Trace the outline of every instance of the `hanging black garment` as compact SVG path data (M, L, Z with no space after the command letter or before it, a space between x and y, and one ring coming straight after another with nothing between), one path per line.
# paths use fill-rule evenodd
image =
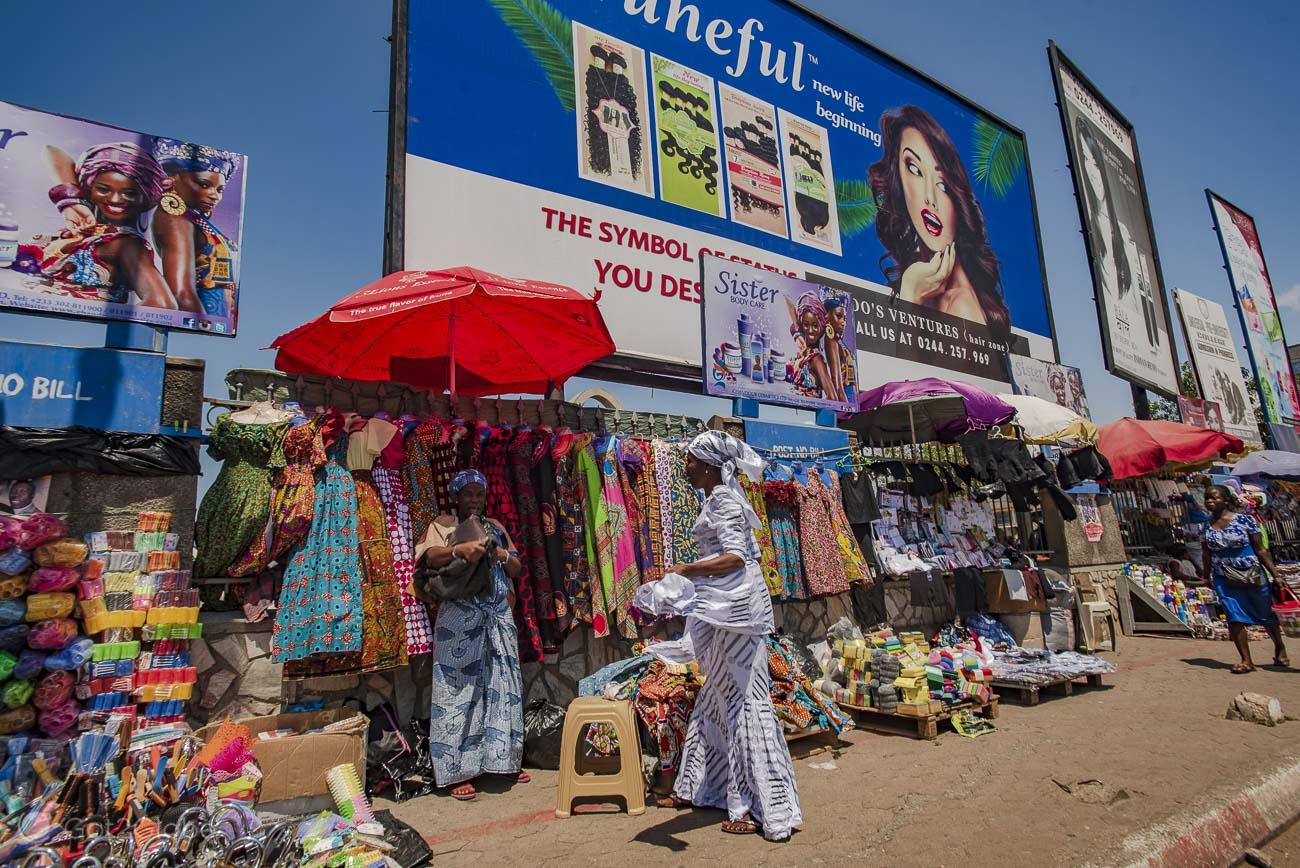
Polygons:
M1083 481L1075 471L1073 464L1066 455L1062 455L1056 466L1056 470L1058 482L1063 489L1068 489L1073 488L1078 485Z
M860 584L854 584L851 588L851 601L857 623L862 629L867 630L881 624L887 624L890 619L886 609L884 584L877 580L869 589Z
M1104 455L1091 445L1072 452L1063 457L1062 461L1069 461L1076 476L1082 480L1106 480L1112 477L1113 471L1109 462Z
M881 517L869 473L859 470L841 476L840 480L843 505L850 524L866 524Z
M920 497L932 497L945 489L933 465L925 463L912 463L908 465L912 481L912 495Z
M979 569L972 567L963 567L954 571L954 589L957 611L961 614L985 611L988 607L986 591L982 573Z
M546 435L538 445L538 458L531 471L534 488L537 494L543 537L544 555L552 581L552 587L556 616L557 641L567 634L573 623L572 609L560 578L566 574L563 553L562 538L556 494L556 478L551 453L554 437Z

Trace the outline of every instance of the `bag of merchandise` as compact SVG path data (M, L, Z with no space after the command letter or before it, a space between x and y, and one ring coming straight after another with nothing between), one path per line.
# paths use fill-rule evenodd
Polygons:
M27 609L27 605L25 599L0 599L0 627L7 627L24 621Z
M841 618L827 630L827 639L833 643L836 639L845 640L860 640L864 638L862 630L846 616Z
M29 580L29 574L23 573L18 575L6 576L0 576L0 600L20 600L27 592Z
M85 543L72 539L67 538L45 543L38 547L34 553L34 560L40 567L76 567L85 561L88 554L88 548Z
M66 593L39 593L31 594L26 598L27 608L25 620L30 623L55 619L67 618L72 612L75 602L75 594Z
M31 681L24 679L13 679L8 681L0 692L0 702L9 709L15 709L27 704L31 700L34 690L34 686Z
M525 708L523 715L525 740L523 765L534 768L555 770L559 768L562 745L562 732L566 710L561 707L544 699L536 699Z
M80 709L78 703L72 698L63 703L41 712L38 717L37 722L42 733L51 738L61 735L75 726Z
M66 671L56 671L48 674L36 685L32 702L38 710L43 711L58 707L67 703L72 697L75 684L75 679L71 673Z
M12 672L13 677L30 679L38 676L44 667L46 654L29 648L23 648L19 653L16 664Z
M0 682L10 678L17 666L18 659L14 654L7 651L0 651Z
M0 554L0 572L10 576L14 576L26 572L31 566L31 557L27 552L16 546L5 548Z
M0 650L16 653L23 647L26 642L30 628L25 622L0 628Z
M28 730L36 723L37 715L33 707L28 704L20 708L0 712L0 736L10 735Z
M65 536L67 532L64 522L56 516L45 513L38 513L24 520L19 535L19 545L25 549L34 549L49 541Z
M26 637L28 646L35 650L44 651L56 651L60 650L78 636L78 629L75 621L65 618L43 620L33 625Z
M32 572L29 578L28 589L29 593L47 593L68 591L75 587L80 578L80 571L74 567L41 567Z
M22 520L13 516L3 515L0 519L0 549L9 549L17 546L20 538L22 524Z

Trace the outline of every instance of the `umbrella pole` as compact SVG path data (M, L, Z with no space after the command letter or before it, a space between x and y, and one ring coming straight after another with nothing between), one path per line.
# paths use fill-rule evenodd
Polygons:
M449 355L450 359L449 388L450 406L454 407L456 392L456 353L455 348L456 324L455 299L450 303L449 328Z
M916 441L914 414L914 405L910 402L908 403L909 415L909 422L911 437L911 444L913 452L912 457L915 457Z

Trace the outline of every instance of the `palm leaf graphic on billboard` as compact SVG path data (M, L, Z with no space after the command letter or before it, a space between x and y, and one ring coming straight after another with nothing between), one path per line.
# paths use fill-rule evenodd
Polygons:
M975 179L1000 198L1005 197L1025 169L1025 152L1023 140L983 118L976 118L974 126L972 152L972 166Z
M835 181L835 192L837 211L841 236L853 237L873 225L876 217L877 205L869 183L861 179Z
M537 60L562 106L567 111L575 111L575 89L573 67L572 30L570 19L543 0L489 0L504 22Z

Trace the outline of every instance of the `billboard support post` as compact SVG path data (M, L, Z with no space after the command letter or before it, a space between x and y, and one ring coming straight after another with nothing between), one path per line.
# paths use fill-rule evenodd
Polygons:
M405 202L406 174L405 168L407 129L408 0L392 0L393 8L390 41L390 88L387 166L388 182L386 193L383 275L404 269Z
M164 327L149 324L120 321L114 321L107 324L104 344L105 348L151 352L165 354L167 350L169 330Z
M1134 384L1130 384L1134 407L1135 417L1140 420L1149 420L1151 416L1149 397L1146 389Z

